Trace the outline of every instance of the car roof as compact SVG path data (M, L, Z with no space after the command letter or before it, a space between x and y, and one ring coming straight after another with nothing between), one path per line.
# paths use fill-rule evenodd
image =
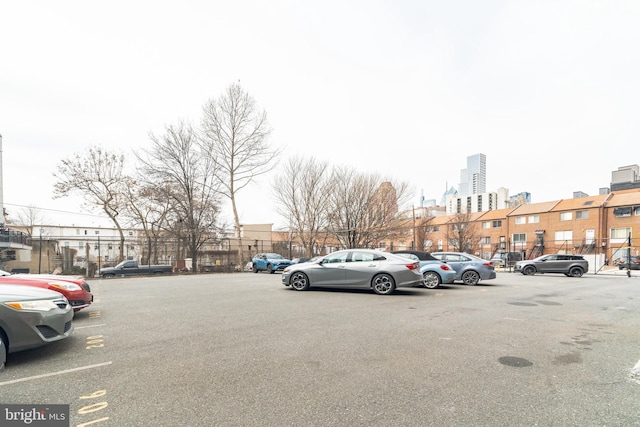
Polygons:
M396 251L393 251L390 253L395 254L413 254L417 256L420 260L428 260L439 261L438 259L434 257L430 253L426 251L412 250L400 250Z

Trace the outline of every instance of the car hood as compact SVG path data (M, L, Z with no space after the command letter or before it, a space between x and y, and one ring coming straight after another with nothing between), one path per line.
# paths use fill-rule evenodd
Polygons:
M6 284L0 283L0 299L5 301L17 299L34 299L43 298L60 297L60 293L51 290L34 287L18 285Z

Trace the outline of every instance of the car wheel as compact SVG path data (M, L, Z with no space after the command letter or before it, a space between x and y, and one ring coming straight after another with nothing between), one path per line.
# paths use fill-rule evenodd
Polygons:
M474 271L468 271L463 273L461 278L463 283L466 285L470 285L473 286L478 284L480 280L480 277L478 273Z
M372 287L375 293L379 295L387 295L392 293L395 289L395 283L393 277L388 274L385 273L381 274L375 275L372 281Z
M290 281L290 285L292 289L299 291L308 290L310 285L307 275L301 272L296 272L291 276Z
M0 372L4 370L5 367L6 357L8 353L8 340L1 328L0 330Z
M258 273L259 270L258 269L256 265L257 264L253 264L253 271L254 273Z
M536 272L536 270L534 266L528 265L522 269L522 274L525 275L534 275Z
M438 287L441 283L439 275L434 272L430 271L428 271L423 274L423 278L422 283L426 288L432 289Z
M273 274L274 272L274 271L271 264L268 264L267 267L267 271L269 274Z
M584 271L579 267L574 267L570 269L569 274L572 277L580 277L583 275Z
M102 277L106 279L113 278L116 276L113 274L104 274Z

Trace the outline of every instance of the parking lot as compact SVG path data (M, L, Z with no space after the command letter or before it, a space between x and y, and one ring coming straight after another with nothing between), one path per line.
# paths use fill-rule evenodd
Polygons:
M41 348L9 355L6 370L0 374L0 402L11 404L70 404L71 426L355 426L424 425L527 426L537 425L614 426L640 426L640 277L612 273L570 278L563 275L524 276L500 271L497 278L472 287L456 284L437 289L403 288L386 297L365 291L312 289L301 293L280 285L280 274L252 273L168 276L90 281L96 301L91 307L76 314L73 337Z

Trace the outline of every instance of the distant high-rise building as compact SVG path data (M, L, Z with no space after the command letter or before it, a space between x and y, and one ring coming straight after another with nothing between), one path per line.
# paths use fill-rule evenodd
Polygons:
M458 197L464 197L476 194L482 194L486 192L486 155L480 153L467 157L467 168L461 170L460 177L460 182L458 190Z

